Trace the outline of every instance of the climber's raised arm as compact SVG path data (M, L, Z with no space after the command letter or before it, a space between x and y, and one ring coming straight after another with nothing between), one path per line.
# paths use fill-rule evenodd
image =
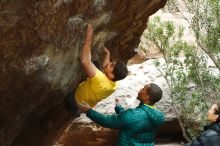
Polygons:
M103 68L108 64L110 63L110 54L109 50L105 47L103 48L105 53L105 57L103 61L103 65L102 63Z
M96 68L94 64L92 63L91 58L91 48L92 40L93 32L93 28L91 24L88 24L87 28L87 32L83 48L81 54L80 58L81 62L82 65L86 73L89 78L93 77L96 73Z

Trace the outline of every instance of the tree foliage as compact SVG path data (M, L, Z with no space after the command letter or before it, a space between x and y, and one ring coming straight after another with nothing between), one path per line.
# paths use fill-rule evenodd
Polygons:
M182 16L189 22L190 26L194 33L196 40L195 44L190 44L183 40L184 27L176 27L173 22L167 21L162 22L159 17L155 17L152 21L148 22L147 30L144 35L148 41L147 42L149 46L154 46L160 49L164 57L164 62L156 61L155 63L163 74L167 81L171 90L171 95L175 108L179 110L178 117L184 131L185 137L194 137L198 135L202 129L202 125L206 123L206 119L207 111L211 104L220 101L220 43L220 20L219 16L220 2L219 0L196 0L198 1L188 0L189 1L184 1L188 9L188 13L191 17ZM180 10L178 3L178 1L170 0L168 3L167 9L173 12L179 12L184 15ZM210 62L214 63L210 67Z

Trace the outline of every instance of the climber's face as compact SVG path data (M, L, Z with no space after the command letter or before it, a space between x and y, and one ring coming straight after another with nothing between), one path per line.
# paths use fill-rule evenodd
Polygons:
M109 62L104 68L104 72L107 77L111 80L115 79L114 78L114 74L113 73L114 67L116 63L117 62Z

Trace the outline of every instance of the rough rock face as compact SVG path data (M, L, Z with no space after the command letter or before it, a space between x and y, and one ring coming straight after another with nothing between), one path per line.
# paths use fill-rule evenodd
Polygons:
M68 91L75 89L78 84L86 77L79 62L78 55L82 47L87 22L91 22L94 26L95 30L95 35L93 45L93 60L99 57L99 50L103 43L110 49L114 59L121 59L126 61L135 54L134 49L139 42L140 36L146 26L146 19L166 4L166 0L113 0L75 0L25 0L21 1L15 0L2 0L0 4L0 91L1 95L0 100L0 145L5 146L11 145L16 146L38 146L51 145L54 139L58 137L66 127L71 119L71 115L66 110L64 104L64 98Z

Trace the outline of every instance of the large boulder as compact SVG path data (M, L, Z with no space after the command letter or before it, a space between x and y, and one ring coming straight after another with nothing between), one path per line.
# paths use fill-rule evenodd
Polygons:
M66 127L71 119L71 115L66 110L64 104L64 97L70 90L74 90L80 82L86 78L78 58L84 40L87 21L94 25L95 33L93 48L93 60L99 57L99 50L103 42L110 50L115 60L119 58L126 61L135 54L134 48L138 45L140 36L146 26L146 21L148 17L164 6L167 0L90 0L24 0L20 1L14 0L1 0L0 4L0 88L0 145L5 146L13 145L14 146L38 146L51 145L54 139L58 137Z

